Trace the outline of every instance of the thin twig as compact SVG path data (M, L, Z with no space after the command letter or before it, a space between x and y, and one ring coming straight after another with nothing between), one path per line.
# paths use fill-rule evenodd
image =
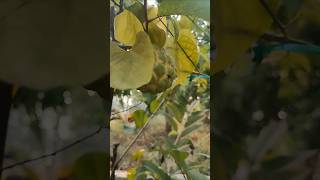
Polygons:
M186 178L186 173L182 168L176 160L176 163L182 174L185 180L188 180L187 176Z
M140 102L140 103L134 105L128 108L118 112L111 114L111 116L112 116L125 112L130 110L138 106L144 102Z
M266 2L265 0L259 0L262 5L269 15L273 20L276 24L282 33L284 37L287 37L286 27L282 24L282 22L278 19L269 6Z
M147 0L144 0L144 13L145 17L146 29L147 34L148 32L148 23L149 25L148 18L148 7Z
M15 167L23 165L36 161L50 157L56 156L58 154L76 145L81 143L90 138L100 133L103 128L105 128L105 126L100 126L96 131L82 138L77 140L72 143L61 148L51 153L45 154L38 157L22 161L8 166L3 167L5 168L0 169L0 172L5 171L3 170L11 169ZM120 112L114 113L110 116L113 116L129 110L135 107L136 107L142 103L143 102L141 102L137 104L128 108Z
M122 154L116 162L116 163L113 164L112 171L111 170L112 174L116 169L119 164L127 154L132 146L135 144L138 139L142 134L144 131L148 126L151 120L159 110L161 108L165 101L165 98L164 101L163 99L157 108L154 113L152 113L144 125L140 130L136 136L134 138L129 144L126 148Z
M33 162L55 156L62 152L67 150L73 147L74 146L79 144L93 137L98 134L104 129L107 128L104 126L100 126L97 130L92 133L77 140L72 143L65 146L50 153L42 155L38 157L26 160L6 166L0 169L0 172L20 166Z
M123 12L124 10L124 0L120 0L120 12L119 13Z
M118 4L115 0L111 0L114 4L120 8L121 7L120 4Z
M117 157L118 148L120 144L118 143L119 144L114 144L113 150L113 154L111 160L112 166L116 163ZM115 180L115 170L114 172L110 172L112 173L111 176L111 180Z
M159 18L165 17L163 16L158 16L153 18L152 18L148 20L149 23Z

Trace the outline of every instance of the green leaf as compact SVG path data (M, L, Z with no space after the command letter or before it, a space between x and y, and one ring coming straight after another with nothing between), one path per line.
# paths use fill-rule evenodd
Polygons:
M160 0L159 11L158 15L160 16L171 15L177 15L175 14L182 15L186 15L195 16L201 18L205 20L210 21L210 0L164 0Z
M199 111L195 112L192 112L190 116L189 116L186 124L185 125L186 127L190 126L196 122L203 120L205 117L204 113L202 112L204 111Z
M195 124L193 125L192 125L183 130L181 134L181 137L183 137L191 133L200 127L202 126L199 124Z
M143 30L137 34L136 42L130 51L126 51L122 49L112 42L110 42L110 48L111 53L110 57L111 59L110 70L111 72L110 77L111 83L111 87L122 90L128 89L132 89L140 87L146 84L150 81L152 77L153 67L155 60L153 49L151 42L147 34Z
M185 167L186 166L185 161L189 154L187 153L189 152L185 152L174 149L173 151L172 149L170 153L171 155L175 160L177 164L181 167Z
M258 0L249 0L245 1L233 0L226 1L214 1L214 7L213 11L214 15L214 22L215 31L214 35L217 47L216 52L216 58L212 68L214 74L215 73L222 71L230 65L234 63L235 60L239 59L258 38L269 29L272 23L272 19L271 18L265 9ZM273 1L268 1L271 9L275 12L279 4L277 0L271 0Z
M105 180L107 176L106 164L107 160L107 154L102 152L91 152L93 153L88 153L82 156L78 159L76 161L74 165L74 173L75 179L80 180L86 180L90 179L101 180Z
M144 5L140 2L138 1L136 2L127 8L127 10L131 11L139 20L139 21L143 23L145 19L144 9Z
M99 78L104 74L108 73L105 34L105 25L106 21L105 16L105 5L103 1L95 0L92 1L81 0L77 1L47 1L39 2L29 1L25 4L21 5L19 1L1 4L0 23L1 28L0 33L0 79L19 85L25 86L36 89L46 89L61 86L69 86L84 85Z
M148 118L148 117L144 110L136 110L133 114L132 116L135 122L136 127L139 128L140 128L147 122Z
M150 161L144 161L143 163L143 167L147 170L155 174L159 175L160 179L163 180L171 180L170 176L165 172L157 165Z
M174 118L179 122L181 122L183 117L183 112L184 114L182 107L179 107L179 105L173 102L167 102L166 104L168 112L169 112L172 117L173 118Z
M184 139L180 140L177 144L176 143L177 147L187 146L186 145L192 146L191 145L193 146L193 144L191 140L189 139Z
M160 101L157 99L156 99L152 101L149 108L151 113L153 113L158 109L160 105Z

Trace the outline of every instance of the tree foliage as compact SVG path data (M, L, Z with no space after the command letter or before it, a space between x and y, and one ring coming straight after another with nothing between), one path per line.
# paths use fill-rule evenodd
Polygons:
M280 1L262 1L216 1L216 7L214 25L215 44L213 68L213 74L214 89L213 93L214 115L214 129L212 130L215 134L213 141L213 159L214 177L219 180L236 179L317 179L319 174L319 144L315 137L319 136L319 130L317 100L319 96L316 89L319 85L319 47L320 43L318 33L320 24L318 12L320 8L319 2L314 0Z
M110 8L114 14L111 26L115 28L110 34L111 54L111 85L115 90L115 99L119 99L120 104L126 104L124 99L140 102L146 106L140 106L129 112L128 118L116 117L110 122L112 134L116 132L116 136L122 136L119 134L134 133L127 147L122 148L118 155L118 161L113 162L112 174L122 160L128 162L127 151L131 157L132 165L127 167L128 179L144 179L152 177L154 179L182 179L196 179L200 177L207 179L209 175L208 155L210 151L202 152L207 154L207 158L201 160L201 147L196 147L197 141L192 140L191 135L199 131L204 131L208 133L209 109L209 61L210 38L209 33L209 1L205 0L199 1L192 1L186 0L177 2L164 0L157 3L134 1L111 1ZM147 134L148 128L156 129L154 121L161 121L161 116L167 124L163 128L164 134L158 137L156 142L153 142L152 133L148 136L151 142L155 144L155 148L145 147L146 151L135 149L134 145L142 134ZM201 139L205 141L209 144L209 139ZM124 142L119 142L122 147Z

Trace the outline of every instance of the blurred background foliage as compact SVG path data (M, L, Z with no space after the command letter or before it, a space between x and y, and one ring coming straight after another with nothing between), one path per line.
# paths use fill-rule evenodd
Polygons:
M310 53L281 51L274 51L257 60L257 52L252 48L249 53L240 57L234 64L223 72L213 76L212 101L213 128L210 132L214 133L213 146L213 172L215 179L220 180L271 180L320 180L320 156L319 152L320 144L319 138L320 118L319 102L320 98L319 90L320 84L320 52ZM302 41L311 48L320 46L320 0L283 0L275 16L286 25L287 36ZM263 37L259 39L253 46L275 44L270 40ZM271 29L272 33L281 34L278 26L274 22ZM281 40L279 44L286 44L285 40Z
M36 91L25 88L21 88L16 92L10 115L5 156L4 167L19 162L37 157L46 154L51 153L82 138L95 131L106 122L106 104L96 92L79 87L80 88L58 88L47 91ZM107 131L103 130L91 138L76 145L69 149L47 158L9 169L3 172L3 180L41 180L45 179L52 180L69 180L73 179L82 180L92 179L103 180L107 175L106 165L107 159L107 150L108 144Z

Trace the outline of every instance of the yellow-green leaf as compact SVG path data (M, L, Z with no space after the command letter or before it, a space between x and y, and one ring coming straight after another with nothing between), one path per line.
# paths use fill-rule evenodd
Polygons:
M136 42L130 51L126 51L122 49L112 42L110 44L110 50L111 54L110 56L111 60L110 67L110 71L111 87L122 90L129 89L133 89L138 88L146 84L150 81L152 77L153 69L155 58L152 45L150 39L147 34L143 31L137 33Z
M214 7L213 11L214 15L214 34L217 48L216 52L217 54L215 62L212 67L213 73L216 73L223 70L234 62L240 56L264 33L271 27L272 20L265 9L261 4L259 0L248 0L244 1L234 0L220 0L218 1L214 1ZM271 0L273 1L268 1L270 6L273 10L277 9L278 0Z
M161 48L163 47L166 41L166 32L162 29L156 24L154 23L150 23L149 26L148 32L151 40L153 44L154 44Z
M157 112L155 111L159 108L160 104L160 101L157 99L153 100L150 104L150 105L149 109L151 113Z
M135 180L136 172L136 168L130 168L127 172L127 180Z
M148 7L147 11L148 19L148 20L156 18L158 14L158 7L155 5Z
M180 43L176 45L176 59L177 77L176 84L180 84L184 83L187 79L188 76L193 72L198 61L199 55L199 50L195 37L190 30L184 29L183 29L179 32L179 36L177 42Z
M135 151L131 158L131 161L139 161L144 155L145 150L144 149L140 149L136 151Z
M140 127L144 126L148 119L148 117L144 110L143 110L139 109L141 110L137 110L132 114L132 118L134 119L136 127L138 128L142 128Z
M138 19L134 14L127 10L125 10L114 18L114 25L115 39L120 42L126 45L131 46L135 43L136 39L136 34L141 31L143 31L143 27L139 20Z
M183 14L178 21L179 28L182 29L192 29L193 25L193 23L187 16L183 16Z
M166 17L160 17L154 20L152 21L157 24L158 27L162 29L166 32L167 32L167 28L166 25L167 27L167 22L168 22Z

